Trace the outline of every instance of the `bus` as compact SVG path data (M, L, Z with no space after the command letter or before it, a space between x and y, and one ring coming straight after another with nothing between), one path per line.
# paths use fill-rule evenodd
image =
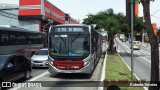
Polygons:
M48 43L49 57L48 55L49 62L48 67L48 71L53 74L60 73L78 73L91 74L95 68L101 56L102 52L102 35L95 31L93 27L94 26L82 24L63 24L59 25L51 26L49 30L48 39Z
M47 40L47 34L42 32L30 31L26 29L8 25L9 26L0 26L0 54L5 54L16 53L23 54L28 57L31 53L31 52L43 47L44 47L44 43L48 43L46 42Z

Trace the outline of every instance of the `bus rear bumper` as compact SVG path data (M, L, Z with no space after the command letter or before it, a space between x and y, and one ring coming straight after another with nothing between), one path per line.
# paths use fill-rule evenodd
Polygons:
M58 73L79 73L90 74L92 72L91 68L91 64L89 64L85 66L79 70L62 70L58 69L52 65L51 64L50 62L48 65L48 71L53 74Z

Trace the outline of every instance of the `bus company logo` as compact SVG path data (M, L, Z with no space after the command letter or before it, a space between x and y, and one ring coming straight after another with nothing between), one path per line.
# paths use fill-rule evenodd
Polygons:
M11 87L11 82L2 82L2 87Z
M69 62L73 60L66 60L64 61L69 61Z

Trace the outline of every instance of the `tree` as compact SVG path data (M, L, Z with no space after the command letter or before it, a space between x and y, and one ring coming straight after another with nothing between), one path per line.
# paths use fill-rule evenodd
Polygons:
M134 28L134 30L138 32L142 32L142 31L145 27L143 22L143 18L141 17L135 17Z
M114 46L114 37L116 33L117 35L119 28L119 23L118 21L115 17L111 16L110 16L108 17L104 20L100 20L98 24L100 28L102 28L106 30L107 30L108 34L108 39L109 45L108 49L111 53L112 55L114 50L113 44Z
M107 10L99 12L95 15L91 15L91 14L87 17L89 18L84 19L84 22L82 23L87 24L97 24L96 30L97 29L103 29L108 32L108 39L109 45L108 49L113 55L114 46L113 48L114 42L114 38L115 34L119 33L122 29L127 32L129 31L129 30L128 26L129 27L126 23L125 25L125 18L123 14L121 13L115 14L113 10L114 9L107 9Z
M146 31L148 35L151 47L151 80L150 78L151 83L154 82L159 82L159 48L157 37L154 33L151 23L150 12L150 1L155 1L153 0L138 0L142 3L143 9L144 19L145 21ZM159 87L149 87L149 90L159 90Z
M133 34L134 32L133 36L137 39L135 40L142 40L142 35L144 31L143 31L145 28L144 24L143 19L142 17L135 17L134 21L135 19L134 24ZM141 32L141 36L140 34ZM138 34L138 35L137 36L137 34Z

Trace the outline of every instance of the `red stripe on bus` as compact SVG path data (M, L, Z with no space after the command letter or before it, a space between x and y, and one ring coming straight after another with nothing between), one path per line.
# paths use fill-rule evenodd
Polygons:
M54 60L53 63L53 67L54 65L57 69L64 70L78 70L84 67L84 62L82 61L62 61Z

